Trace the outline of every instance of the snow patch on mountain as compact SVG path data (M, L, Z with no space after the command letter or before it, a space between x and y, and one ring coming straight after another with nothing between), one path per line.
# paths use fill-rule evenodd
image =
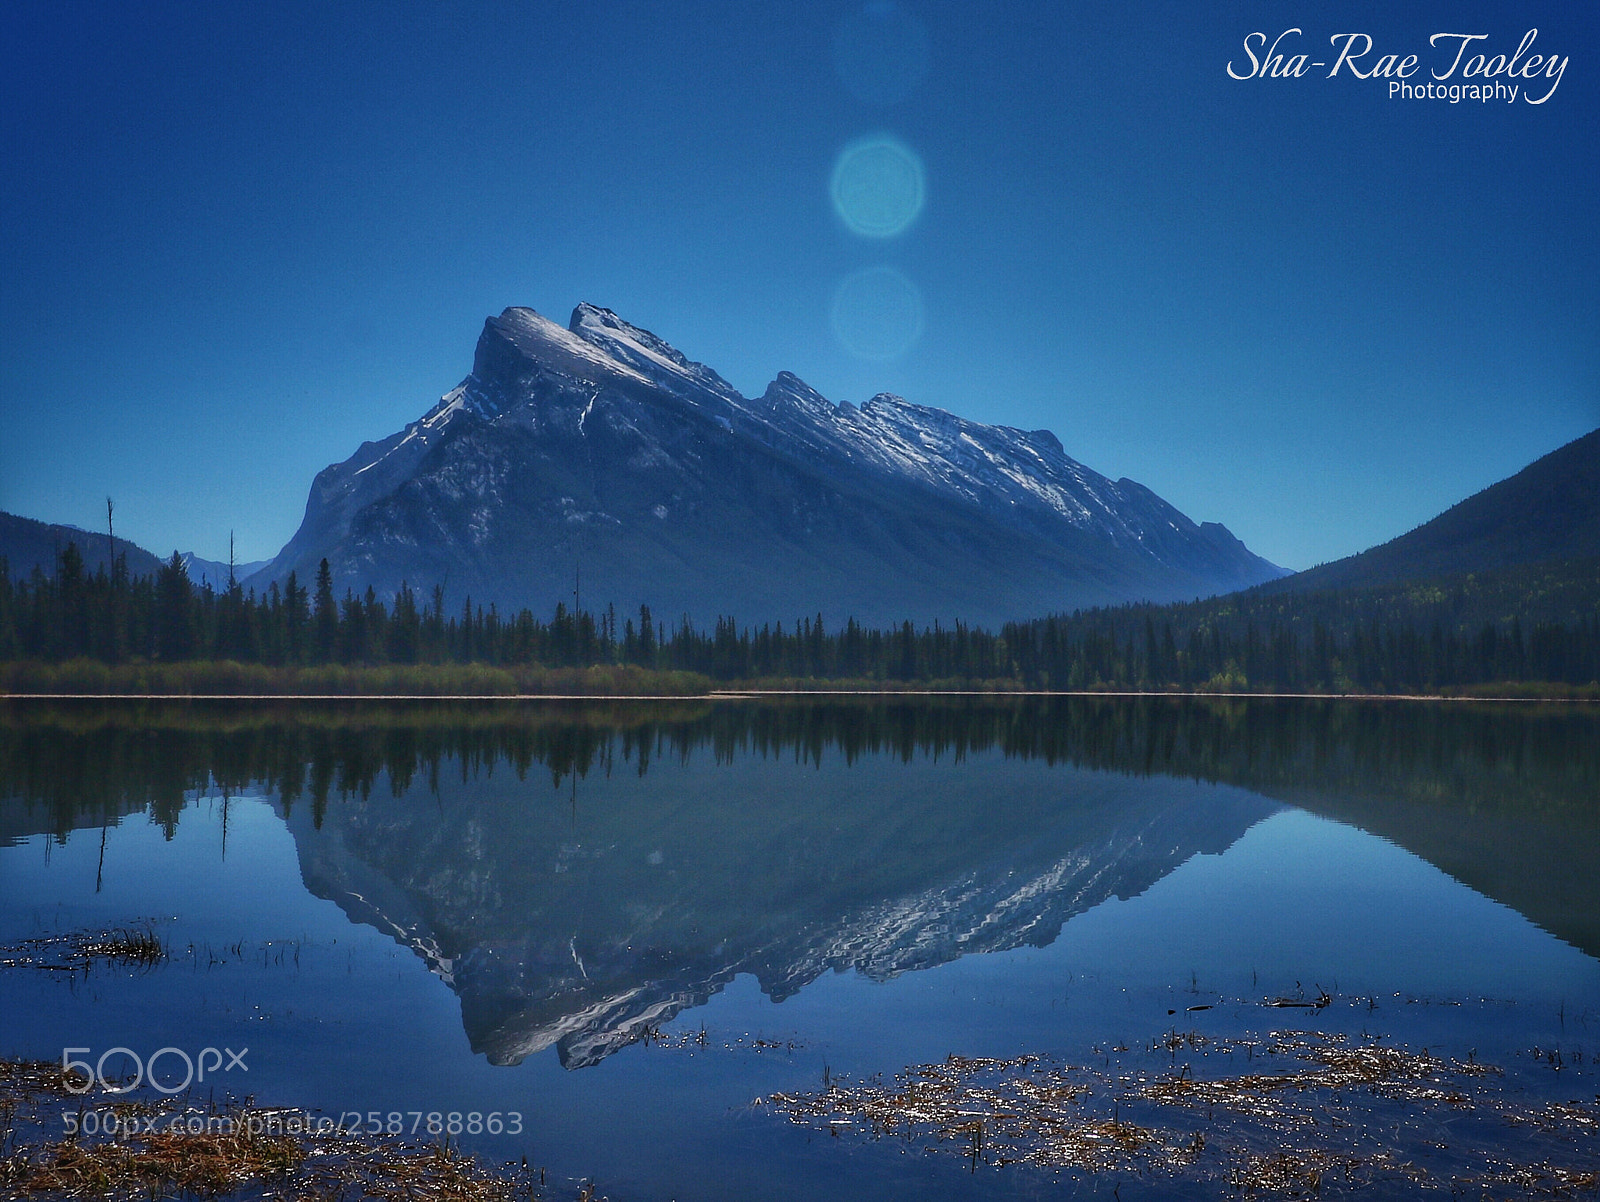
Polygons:
M1054 434L976 422L884 392L858 405L834 403L791 372L780 372L759 398L746 398L716 372L609 310L584 302L565 326L518 306L486 320L470 374L413 423L318 474L300 531L253 584L309 570L326 554L340 584L392 592L401 579L452 577L461 586L515 604L547 591L580 558L628 604L658 597L687 613L732 603L773 612L820 605L1007 618L1089 603L1198 596L1257 583L1280 573L1215 524L1198 525L1147 488L1125 479L1114 482L1071 458Z

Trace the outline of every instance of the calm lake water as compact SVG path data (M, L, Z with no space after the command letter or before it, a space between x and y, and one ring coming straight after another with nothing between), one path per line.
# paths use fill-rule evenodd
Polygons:
M0 1055L59 1061L63 1049L248 1048L247 1070L215 1075L215 1088L321 1113L515 1113L521 1132L462 1136L484 1159L542 1166L554 1197L591 1178L610 1198L1237 1197L1228 1173L1274 1145L1351 1149L1342 1183L1364 1196L1404 1196L1471 1182L1501 1197L1546 1187L1555 1169L1600 1169L1583 1117L1600 1103L1600 709L1585 706L1257 701L931 700L908 702L240 706L20 705L0 710L0 946L76 931L149 926L172 954L153 970L0 968ZM1088 1083L1075 1108L1181 1135L1214 1130L1189 1172L1138 1161L1096 1172L1029 1153L1029 1138L877 1124L826 1091L860 1091L954 1055L1066 1067ZM1267 1055L1275 1031L1292 1047L1399 1047L1453 1065L1475 1102L1346 1081L1299 1118L1232 1120L1134 1097L1141 1081L1226 1076Z

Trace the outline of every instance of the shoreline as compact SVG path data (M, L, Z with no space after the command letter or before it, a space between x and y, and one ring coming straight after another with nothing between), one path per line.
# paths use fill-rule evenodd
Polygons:
M1600 696L1541 694L1350 693L1140 690L1103 690L846 688L772 689L735 687L698 693L481 693L443 694L417 693L248 693L52 692L22 693L0 692L0 703L19 701L72 701L76 700L194 702L491 702L512 703L585 701L630 702L736 701L781 698L831 697L924 698L935 697L1018 698L1067 698L1367 701L1483 703L1598 703Z

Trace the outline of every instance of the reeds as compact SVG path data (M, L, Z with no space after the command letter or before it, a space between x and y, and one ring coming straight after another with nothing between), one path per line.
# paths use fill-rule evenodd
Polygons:
M149 928L137 929L119 929L83 937L76 943L75 954L85 960L100 960L151 967L161 962L166 957L167 952L158 935Z
M538 1170L494 1171L448 1143L415 1144L343 1133L310 1133L312 1125L285 1123L285 1112L240 1105L199 1108L180 1098L97 1103L123 1120L122 1131L54 1140L42 1136L81 1106L98 1100L79 1095L82 1079L67 1077L59 1065L0 1059L0 1197L50 1199L91 1198L123 1200L197 1196L215 1199L268 1196L291 1199L362 1198L389 1200L435 1199L439 1202L509 1202L539 1198ZM35 1138L11 1144L18 1131Z
M160 1196L174 1193L221 1197L252 1183L286 1178L306 1160L307 1149L293 1137L252 1134L244 1112L233 1112L226 1130L200 1134L166 1131L137 1135L126 1140L106 1140L90 1143L69 1139L20 1150L0 1162L0 1183L11 1196L81 1197Z
M844 1137L903 1139L996 1167L1019 1163L1091 1174L1134 1174L1237 1191L1246 1196L1304 1196L1376 1186L1383 1192L1410 1191L1423 1182L1460 1191L1514 1186L1526 1196L1565 1196L1600 1183L1600 1103L1539 1103L1491 1066L1339 1034L1287 1031L1234 1039L1181 1035L1173 1031L1132 1052L1126 1043L1106 1051L1103 1068L1080 1067L1035 1054L1006 1059L952 1058L908 1069L888 1080L849 1081L831 1076L816 1093L776 1093L758 1101L796 1123ZM1139 1066L1151 1055L1176 1058L1179 1051L1195 1053L1195 1061L1157 1072ZM1439 1137L1458 1130L1471 1133L1453 1145Z
M146 970L156 967L166 959L168 953L158 934L150 927L130 927L91 931L76 931L58 935L39 937L0 947L0 968L25 968L70 972L87 971L98 963Z
M713 688L710 678L686 671L653 670L631 665L599 665L583 668L547 668L536 665L495 666L481 663L457 664L281 666L221 660L129 663L110 665L83 658L59 663L20 661L0 664L0 696L61 695L236 696L277 696L500 697L545 695L612 696L701 696Z

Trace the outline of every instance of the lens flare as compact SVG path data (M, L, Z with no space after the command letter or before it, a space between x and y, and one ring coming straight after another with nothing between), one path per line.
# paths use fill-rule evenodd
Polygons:
M905 231L921 211L925 198L924 168L916 153L894 138L880 135L854 141L841 152L833 170L830 189L834 207L850 231L868 238L891 238Z
M844 348L855 357L873 361L892 360L905 353L922 335L924 319L922 296L916 285L899 271L887 266L877 266L850 275L841 282L834 295L830 316L834 334Z

